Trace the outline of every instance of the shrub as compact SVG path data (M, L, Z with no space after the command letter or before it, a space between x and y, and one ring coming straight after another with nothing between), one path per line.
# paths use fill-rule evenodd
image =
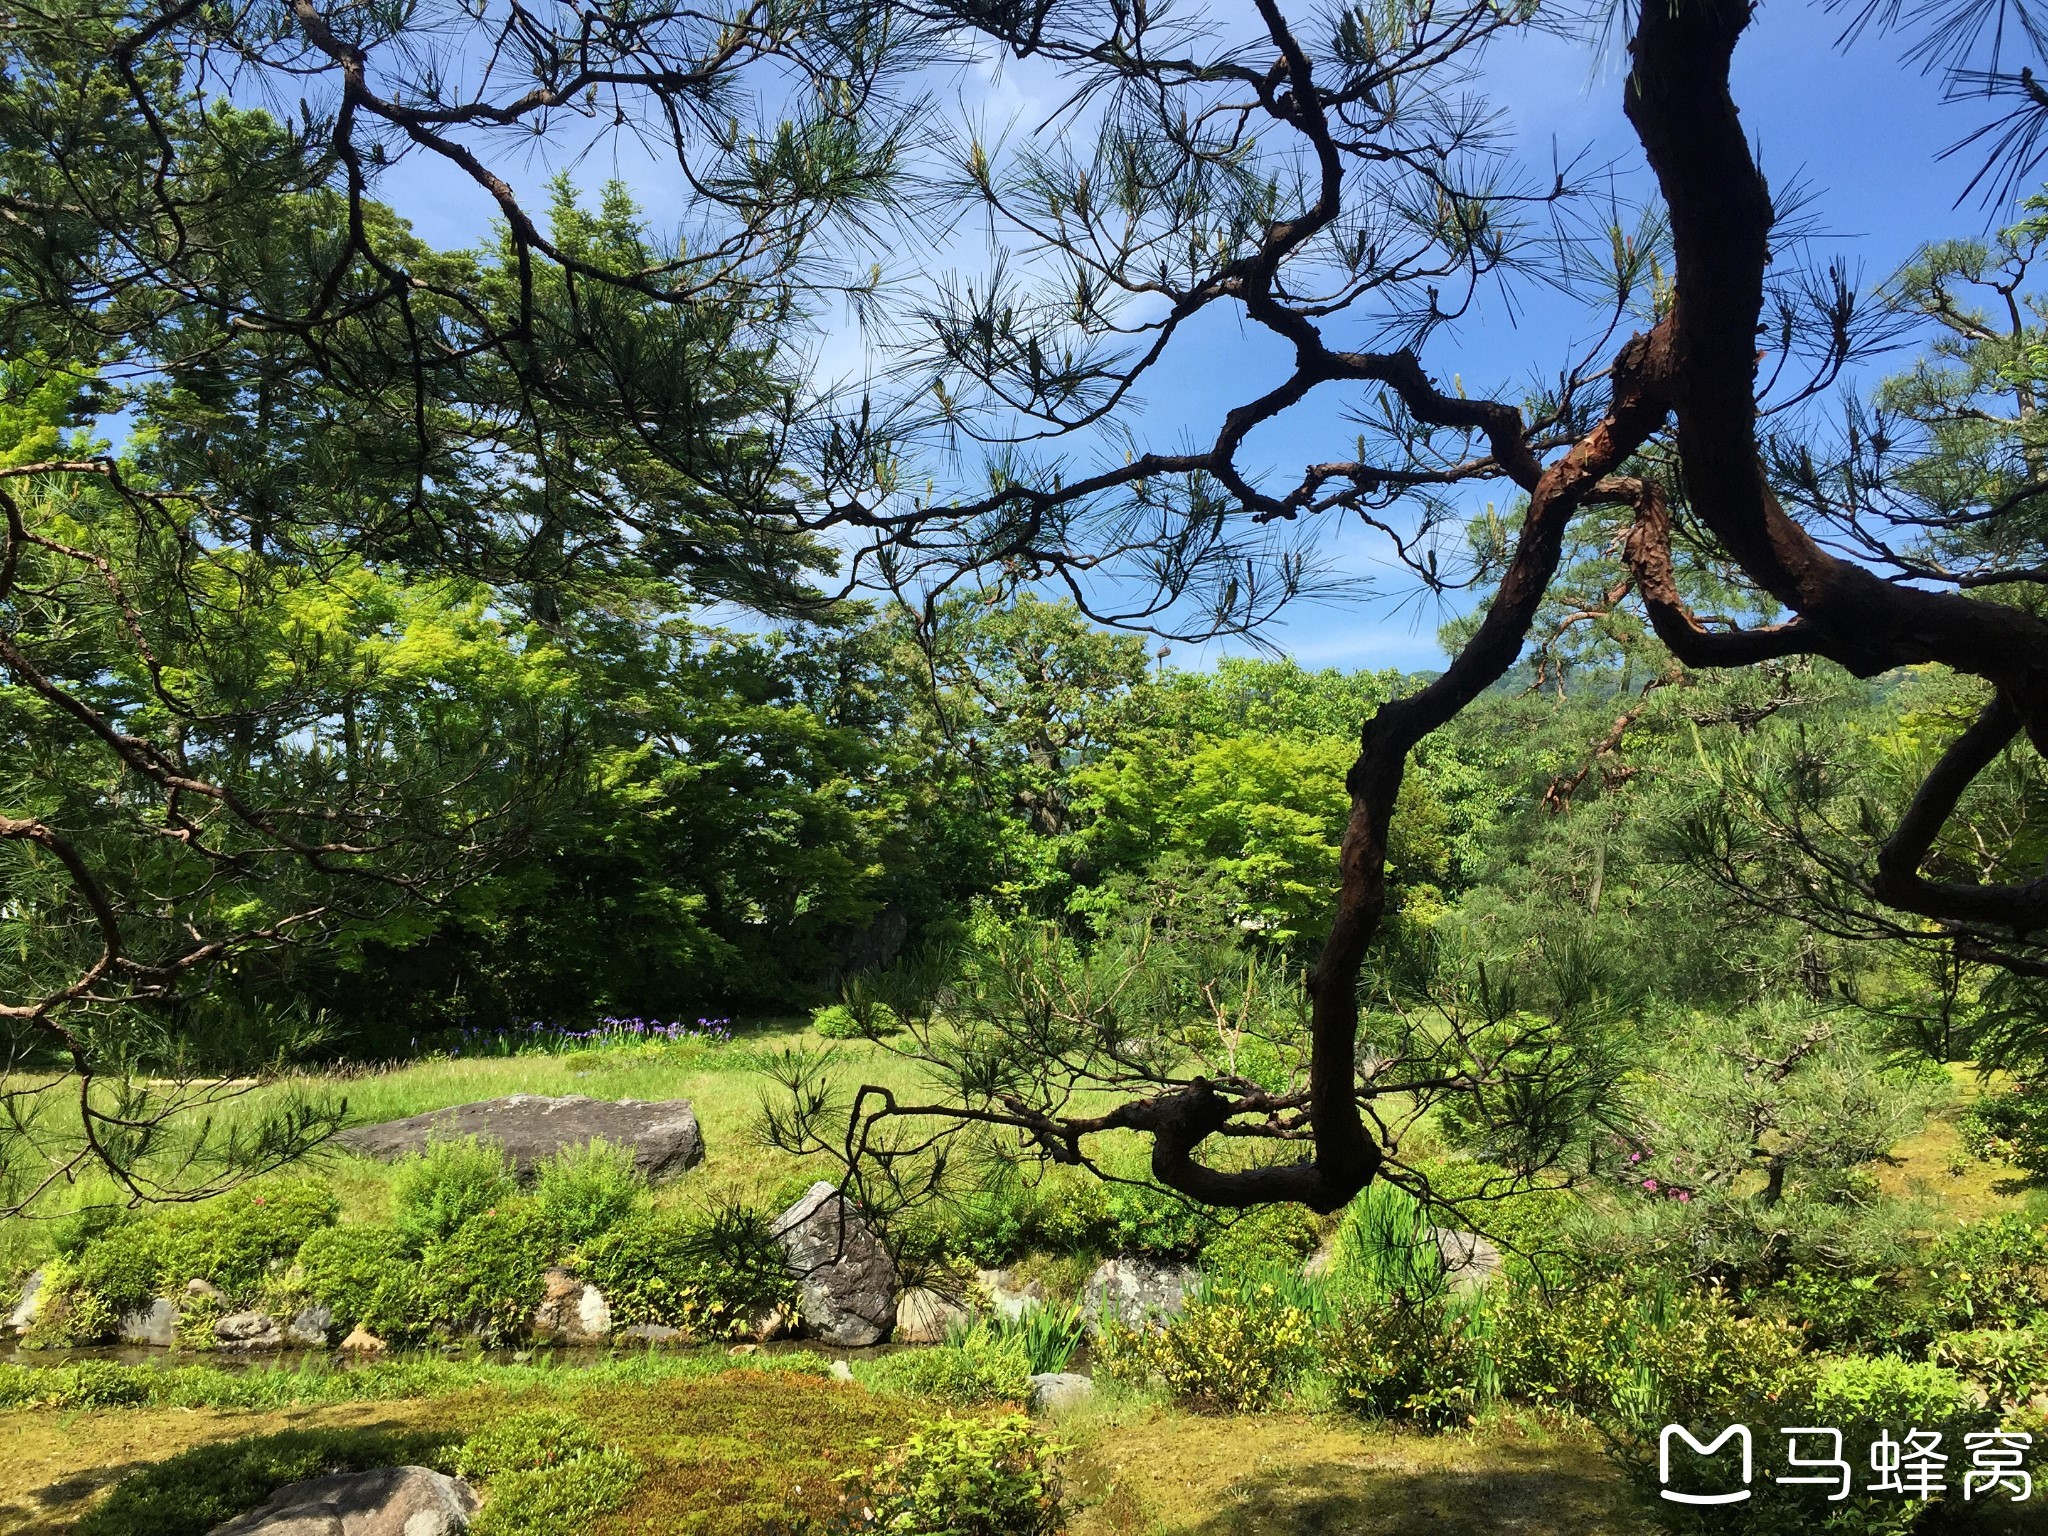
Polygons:
M1025 1416L1017 1413L991 1423L946 1418L926 1427L876 1465L843 1477L841 1531L888 1532L892 1536L1057 1536L1065 1521L1056 1459L1063 1448L1041 1439Z
M894 1352L867 1363L862 1370L863 1380L873 1388L919 1397L951 1406L970 1407L993 1403L1023 1401L1029 1394L1030 1361L1021 1337L980 1320L942 1345Z
M323 1474L421 1462L436 1456L439 1437L363 1430L292 1431L203 1446L180 1453L123 1480L73 1527L77 1536L203 1536L219 1524L258 1505L280 1486Z
M579 1536L595 1519L623 1504L642 1471L637 1461L624 1451L604 1445L592 1429L557 1408L525 1412L488 1428L464 1442L451 1460L456 1473L487 1485L488 1498L470 1528L474 1536Z
M616 1325L651 1323L684 1329L701 1337L733 1336L751 1330L763 1313L777 1306L794 1306L797 1286L770 1231L773 1218L764 1212L733 1204L704 1215L657 1211L636 1217L595 1238L582 1252L580 1266L585 1277L605 1294Z
M1348 1306L1322 1340L1322 1364L1339 1406L1365 1416L1441 1426L1466 1421L1494 1397L1496 1380L1488 1350L1490 1319L1480 1305L1402 1298Z
M651 1198L646 1180L636 1167L630 1150L599 1139L582 1145L565 1147L540 1165L534 1191L535 1202L566 1247L585 1243L647 1209Z
M2009 1092L1981 1096L1958 1117L1957 1124L1964 1149L1976 1158L2007 1163L2033 1174L2048 1174L2048 1094L2031 1084L2021 1083Z
M1761 1300L1769 1309L1805 1331L1810 1344L1817 1348L1866 1350L1875 1347L1896 1346L1903 1340L1924 1337L1927 1326L1925 1298L1908 1289L1897 1276L1889 1274L1862 1274L1818 1267L1796 1266L1773 1282Z
M1899 1438L1913 1428L1947 1430L1947 1438L1957 1441L1965 1428L1976 1428L1995 1419L1962 1376L1939 1365L1887 1356L1851 1357L1827 1362L1821 1366L1810 1397L1816 1423L1875 1432L1882 1429Z
M1270 1281L1240 1285L1212 1285L1191 1299L1181 1313L1159 1328L1135 1329L1113 1324L1104 1330L1096 1352L1097 1364L1114 1379L1142 1382L1156 1378L1173 1396L1204 1412L1247 1412L1270 1405L1313 1358L1314 1319L1308 1308Z
M2010 1214L1963 1225L1942 1239L1928 1258L1927 1269L1929 1295L1937 1329L2016 1328L2032 1324L2048 1306L2048 1232L2015 1215Z
M824 1038L837 1040L870 1039L893 1033L901 1028L901 1019L887 1003L873 1002L861 1007L838 1003L815 1009L812 1015L812 1025L815 1031Z
M126 1224L109 1229L82 1249L73 1266L74 1285L96 1294L114 1317L146 1307L164 1283L162 1253L147 1238L140 1224Z
M1227 1276L1297 1266L1318 1247L1323 1231L1317 1218L1305 1208L1291 1203L1254 1208L1221 1227L1204 1249L1204 1268L1210 1274Z
M509 1161L499 1145L473 1136L432 1141L422 1153L399 1160L392 1186L393 1224L411 1253L421 1253L431 1244L448 1238L470 1220L513 1199L518 1190Z
M360 1324L379 1334L402 1323L405 1299L411 1290L412 1267L403 1260L405 1241L394 1228L374 1225L335 1226L310 1235L297 1253L295 1283L305 1296L332 1309L337 1327L347 1331Z
M81 1242L71 1273L75 1290L91 1293L110 1320L146 1304L151 1297L176 1292L191 1278L205 1279L233 1299L251 1299L268 1275L288 1262L314 1232L331 1227L339 1217L339 1200L323 1181L300 1179L249 1185L196 1205L170 1208L100 1226Z
M95 1291L80 1282L77 1262L57 1259L45 1266L39 1303L34 1321L23 1341L30 1348L66 1348L103 1343L115 1336L119 1314Z
M1930 1361L1956 1372L1986 1393L1989 1398L2010 1408L2024 1403L2048 1384L2048 1340L2035 1329L1981 1330L1949 1334L1937 1340L1930 1352Z
M414 1328L450 1334L472 1334L488 1344L502 1344L523 1335L543 1294L543 1277L551 1256L552 1228L533 1202L522 1199L475 1215L449 1236L430 1245L421 1257L413 1290L411 1323Z

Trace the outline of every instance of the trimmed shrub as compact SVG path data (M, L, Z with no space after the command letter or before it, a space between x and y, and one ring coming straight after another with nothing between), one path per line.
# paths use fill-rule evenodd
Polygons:
M1304 1207L1290 1203L1253 1208L1222 1226L1203 1249L1204 1269L1208 1274L1225 1276L1296 1267L1316 1249L1323 1235L1320 1220Z
M844 1476L840 1532L887 1532L894 1536L1057 1536L1065 1521L1057 1459L1062 1448L1039 1437L1026 1416L1017 1413L991 1423L948 1417L928 1426L875 1466Z
M1927 1336L1927 1298L1908 1288L1900 1276L1862 1274L1796 1265L1758 1298L1760 1305L1803 1329L1813 1347L1834 1350L1869 1350Z
M581 1245L646 1210L651 1200L646 1180L635 1167L631 1150L595 1139L587 1144L564 1148L540 1165L533 1195L539 1209L565 1246Z
M403 1322L404 1302L412 1287L412 1267L403 1260L405 1241L395 1229L374 1224L329 1227L310 1236L298 1251L293 1284L305 1297L332 1308L336 1326L345 1331L362 1324L378 1334Z
M583 1276L604 1293L617 1326L649 1323L681 1328L703 1338L734 1336L752 1329L756 1319L775 1306L794 1306L797 1286L770 1231L772 1216L737 1204L701 1216L669 1211L642 1214L604 1233L584 1248L578 1264Z
M1478 1306L1456 1306L1441 1299L1404 1299L1349 1306L1322 1341L1322 1364L1339 1406L1362 1416L1442 1426L1466 1421L1493 1398L1495 1379L1488 1350L1488 1320Z
M2008 1092L1984 1095L1973 1102L1956 1120L1964 1150L1983 1160L2004 1162L2033 1174L2048 1174L2048 1092L2023 1082Z
M1996 1414L1985 1407L1964 1377L1939 1365L1887 1356L1853 1357L1826 1362L1820 1367L1809 1398L1818 1423L1870 1432L1887 1431L1897 1439L1913 1429L1945 1431L1945 1438L1959 1442L1961 1433L1995 1422Z
M497 1144L473 1136L432 1141L422 1153L399 1160L392 1187L393 1225L411 1253L421 1253L430 1245L450 1237L467 1222L493 1208L507 1204L517 1195L518 1187L507 1156Z
M552 1256L553 1229L533 1202L523 1199L478 1213L448 1237L429 1246L421 1258L412 1292L411 1328L450 1335L472 1335L492 1346L522 1337L543 1294L543 1277Z

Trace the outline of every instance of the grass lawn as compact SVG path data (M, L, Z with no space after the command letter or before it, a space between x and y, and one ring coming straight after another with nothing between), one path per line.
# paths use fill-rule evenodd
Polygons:
M1235 1536L1354 1532L1385 1536L1504 1531L1543 1536L1614 1536L1648 1530L1632 1513L1620 1482L1589 1437L1509 1420L1467 1433L1431 1437L1290 1415L1207 1418L1128 1401L1055 1423L1052 1433L1074 1448L1066 1466L1074 1536ZM693 1379L561 1389L560 1402L640 1459L647 1470L628 1505L601 1522L591 1536L750 1536L769 1520L832 1507L838 1472L873 1459L873 1444L899 1441L933 1411L925 1404L805 1375L753 1368ZM0 1413L0 1440L15 1452L0 1462L0 1528L30 1536L63 1536L109 1485L196 1446L225 1447L249 1437L330 1432L396 1436L466 1432L535 1403L534 1394L488 1389L422 1401L348 1404L281 1412L113 1409L91 1413Z

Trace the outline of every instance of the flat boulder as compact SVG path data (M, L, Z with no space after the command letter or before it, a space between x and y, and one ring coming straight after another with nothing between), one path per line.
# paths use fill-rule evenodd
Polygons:
M1136 1256L1119 1256L1100 1264L1083 1287L1082 1310L1092 1329L1099 1330L1105 1318L1112 1317L1132 1327L1178 1314L1184 1307L1186 1295L1198 1284L1199 1272L1191 1267Z
M214 1528L209 1536L461 1536L482 1501L466 1480L416 1466L402 1466L319 1477L281 1487L261 1506Z
M866 1347L886 1338L896 1323L897 1272L892 1259L869 1221L831 1183L820 1181L774 1223L772 1230L799 1285L799 1312L812 1334L825 1343L845 1347Z
M252 1349L274 1349L284 1347L287 1342L283 1325L271 1314L258 1310L248 1310L222 1316L213 1323L213 1331L216 1342L225 1347Z
M1452 1229L1432 1228L1428 1232L1441 1254L1447 1280L1452 1291L1461 1294L1485 1286L1504 1269L1503 1257L1498 1247L1487 1238L1477 1233Z
M424 1150L431 1140L475 1136L498 1142L523 1177L560 1150L600 1139L630 1150L637 1168L652 1183L677 1177L704 1158L702 1135L690 1101L600 1100L581 1095L553 1096L518 1094L346 1130L335 1138L335 1144L346 1151L388 1162Z

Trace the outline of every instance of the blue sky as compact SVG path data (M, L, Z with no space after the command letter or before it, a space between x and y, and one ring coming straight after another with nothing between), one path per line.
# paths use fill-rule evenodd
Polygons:
M1976 165L1938 155L1987 116L1983 103L1943 104L1941 81L1900 64L1900 39L1868 36L1846 50L1836 45L1843 19L1818 5L1766 4L1738 50L1734 86L1744 121L1775 189L1800 181L1812 192L1807 214L1825 230L1811 250L1819 262L1839 256L1869 284L1883 278L1927 238L1978 234L2002 221L2007 211L1954 205ZM1613 39L1603 48L1546 37L1512 40L1490 56L1482 89L1506 109L1525 164L1545 176L1554 156L1612 165L1625 183L1643 184L1639 155L1620 109L1623 55ZM1523 291L1518 314L1495 302L1433 339L1424 361L1441 380L1458 373L1468 391L1520 397L1519 383L1536 371L1551 372L1600 320L1550 294ZM1199 437L1262 380L1277 378L1284 361L1269 340L1219 320L1190 334L1144 397L1139 435L1170 449L1187 433ZM1268 638L1310 666L1413 668L1438 664L1435 628L1452 610L1430 602L1367 601L1301 606L1270 631ZM429 240L454 246L479 239L491 213L480 194L435 162L413 159L395 168L378 188ZM1252 440L1250 463L1278 470L1341 454L1354 433L1341 420L1344 392L1327 386L1279 427ZM944 82L945 93L990 122L1036 123L1054 99L1054 83L1041 72L1011 66L998 73L970 68ZM588 151L573 167L577 180L592 185L614 174L628 182L658 228L678 210L672 177L628 142ZM1379 579L1389 597L1413 591L1384 569L1362 537L1345 533L1335 546L1346 570ZM537 151L502 169L523 189L534 191L555 166ZM827 338L823 351L834 369L857 366L858 347L848 335ZM1177 647L1175 661L1193 666L1244 643Z

